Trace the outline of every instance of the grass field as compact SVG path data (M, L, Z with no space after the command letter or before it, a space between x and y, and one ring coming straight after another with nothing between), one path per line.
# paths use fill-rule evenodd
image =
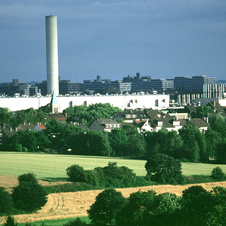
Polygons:
M109 161L110 162L117 162L117 166L126 166L134 170L135 173L139 176L144 176L146 173L145 167L146 160L131 160L118 158L108 157L85 156L67 155L48 154L34 153L6 152L0 152L0 175L17 176L30 172L35 174L37 178L50 181L63 180L67 180L66 169L70 166L74 164L78 164L84 167L84 169L93 169L98 166L102 167L107 165ZM226 165L205 164L201 163L182 163L182 171L185 176L194 175L210 175L213 168L217 166L221 167L226 174Z
M36 222L32 222L31 225L40 226L42 226L42 223L46 224L44 225L47 226L56 226L63 225L69 222L76 220L76 218L67 218L65 219L49 220L42 221ZM91 221L88 217L88 216L84 217L79 217L83 222L90 223ZM27 224L25 223L19 223L18 226L24 226Z

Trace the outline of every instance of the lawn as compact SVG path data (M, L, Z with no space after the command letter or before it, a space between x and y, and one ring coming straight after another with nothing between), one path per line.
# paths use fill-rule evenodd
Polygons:
M51 180L67 180L66 169L73 164L78 164L84 167L84 169L93 169L98 166L102 167L107 165L109 161L110 162L117 162L118 166L126 166L134 170L134 171L138 176L142 176L146 174L146 171L144 166L146 162L145 160L133 160L117 158L109 157L84 156L52 154L34 153L7 152L0 152L0 175L17 176L30 172L35 174L38 179ZM195 163L182 163L182 171L185 176L194 175L210 175L213 168L220 166L226 174L226 165L215 165L211 164Z
M77 219L75 218L67 218L65 219L49 220L40 221L36 222L32 222L31 225L34 226L32 225L38 226L42 226L43 222L45 225L46 226L56 226L63 225L69 222L74 221ZM79 217L83 222L90 223L91 221L88 217L88 216L84 217ZM26 226L26 223L19 223L18 226Z

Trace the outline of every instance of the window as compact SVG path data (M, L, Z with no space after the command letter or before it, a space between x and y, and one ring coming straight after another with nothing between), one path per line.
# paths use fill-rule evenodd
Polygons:
M158 99L156 99L155 102L155 106L159 106L158 101Z

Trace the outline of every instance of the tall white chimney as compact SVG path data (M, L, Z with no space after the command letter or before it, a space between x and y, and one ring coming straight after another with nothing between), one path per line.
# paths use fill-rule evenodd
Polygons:
M54 90L57 97L59 94L59 84L58 65L58 46L57 27L57 17L55 16L47 16L45 17L46 31L46 52L47 72L47 94L53 94Z

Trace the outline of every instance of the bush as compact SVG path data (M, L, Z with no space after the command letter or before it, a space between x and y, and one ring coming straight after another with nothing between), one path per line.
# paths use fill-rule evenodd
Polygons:
M124 166L118 167L116 162L110 162L109 161L108 166L104 167L103 170L105 177L105 183L106 187L125 187L134 186L136 182L136 174L132 172L134 171L130 169L129 168Z
M69 176L71 181L74 182L85 182L85 170L82 168L84 167L82 167L77 164L76 164L74 165L73 165L67 168L67 175Z
M39 209L46 204L47 200L46 193L43 188L42 186L37 183L25 182L21 182L18 186L13 189L12 198L14 202L15 206L15 208L26 211L31 212L33 212Z
M85 182L87 183L95 186L99 184L98 179L96 175L96 172L93 170L85 170L84 174Z
M0 213L6 214L10 214L13 210L13 204L14 206L12 198L8 192L0 189Z
M8 217L5 224L3 225L6 226L17 226L18 224L14 222L14 218L10 216L8 216Z
M25 182L34 183L38 183L38 182L36 178L35 174L31 173L27 173L29 174L25 174L18 176L18 179L19 183Z
M72 192L88 190L92 190L97 189L93 185L82 182L75 182L77 183L72 183L59 185L53 186L45 186L44 189L47 194L55 193L66 192Z
M212 170L211 175L211 177L214 179L219 180L223 179L225 175L221 168L220 167L216 167Z
M76 218L76 220L69 222L63 225L64 226L87 226L88 224L80 220L80 218Z

